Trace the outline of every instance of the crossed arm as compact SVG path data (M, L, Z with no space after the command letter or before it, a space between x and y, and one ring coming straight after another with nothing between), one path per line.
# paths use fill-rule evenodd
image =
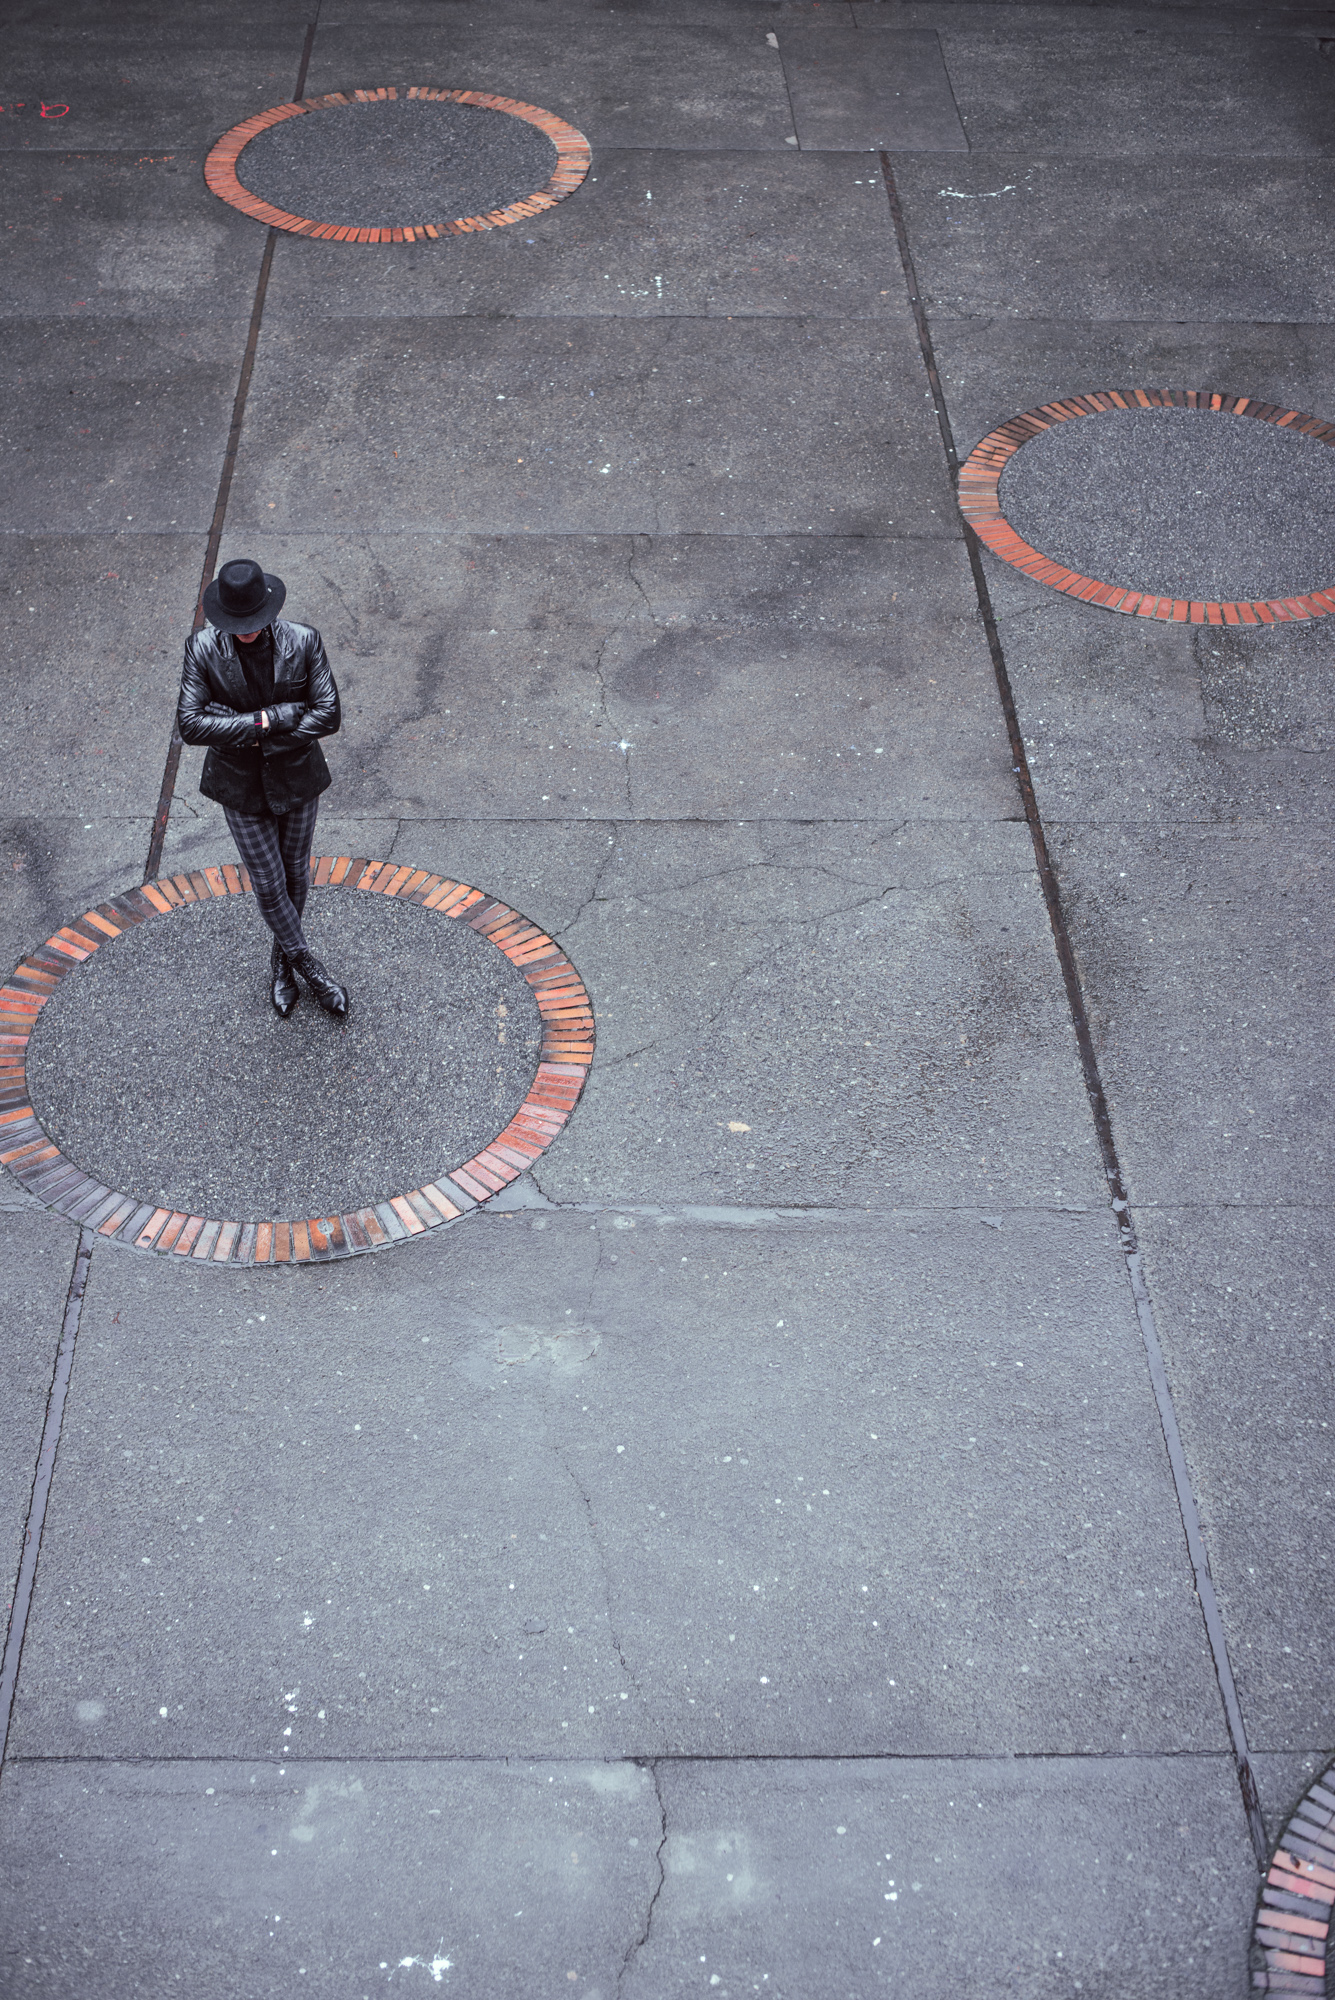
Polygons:
M194 745L238 749L252 747L264 734L287 735L300 742L316 740L339 730L340 717L338 696L322 643L316 634L307 663L307 700L280 702L258 711L240 712L215 699L205 669L196 656L192 640L186 643L177 722L184 742Z

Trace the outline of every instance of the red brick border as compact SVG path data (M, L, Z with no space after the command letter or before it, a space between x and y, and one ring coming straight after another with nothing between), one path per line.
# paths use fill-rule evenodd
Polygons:
M1122 410L1175 407L1246 415L1335 445L1335 424L1277 405L1205 390L1134 390L1104 391L1069 397L1026 412L993 431L974 448L959 472L958 499L961 512L978 539L993 553L1049 586L1101 608L1178 623L1257 626L1316 618L1335 613L1335 587L1281 600L1223 602L1174 599L1102 582L1059 565L1026 543L1005 517L999 500L999 483L1009 459L1032 438L1060 422Z
M1252 1981L1253 1991L1304 1996L1309 2000L1326 2000L1326 1954L1335 1896L1335 1769L1333 1765L1306 1793L1281 1835L1260 1891L1252 1938Z
M0 1162L39 1200L106 1239L135 1249L223 1264L307 1263L354 1255L423 1233L486 1202L535 1163L566 1123L586 1080L594 1051L594 1016L587 989L557 944L522 915L476 888L397 862L326 856L312 862L313 884L387 894L470 924L521 969L535 996L544 1027L537 1072L526 1098L502 1132L470 1160L431 1183L348 1214L251 1222L191 1215L146 1203L100 1184L63 1156L32 1110L26 1079L26 1046L41 1008L66 976L109 939L182 905L249 892L248 872L232 863L159 879L88 910L23 959L0 992Z
M360 89L280 104L246 119L226 132L209 151L204 170L207 186L224 201L272 227L310 237L333 241L364 243L407 243L492 229L528 219L556 204L580 186L592 162L589 142L577 129L548 111L510 98L481 92L414 85L401 90L405 99L446 100L507 113L536 125L557 145L557 167L546 185L529 196L485 214L392 227L337 226L294 215L267 203L242 186L235 167L246 145L262 131L285 120L321 110L345 108L353 104L399 99L400 87L392 85L371 89Z

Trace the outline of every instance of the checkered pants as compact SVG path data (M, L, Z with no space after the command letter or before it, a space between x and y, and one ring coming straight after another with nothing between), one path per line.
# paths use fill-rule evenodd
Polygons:
M318 797L280 814L247 815L225 808L227 824L249 875L256 903L285 956L290 959L308 948L301 924L309 886L309 865L318 808Z

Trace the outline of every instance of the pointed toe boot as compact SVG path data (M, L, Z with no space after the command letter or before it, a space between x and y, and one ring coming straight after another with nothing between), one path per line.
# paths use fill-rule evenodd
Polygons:
M285 1019L291 1014L299 999L299 989L287 959L274 939L271 950L270 973L270 998L276 1012Z
M325 1011L338 1019L347 1015L350 1003L346 989L332 979L320 960L311 951L307 950L296 955L291 962L292 967L306 983L313 996Z

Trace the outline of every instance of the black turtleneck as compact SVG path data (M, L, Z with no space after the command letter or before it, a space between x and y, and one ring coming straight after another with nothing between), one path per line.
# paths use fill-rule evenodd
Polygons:
M234 643L251 700L257 711L272 705L274 692L274 652L272 627L264 629L253 642L246 643L234 635Z

